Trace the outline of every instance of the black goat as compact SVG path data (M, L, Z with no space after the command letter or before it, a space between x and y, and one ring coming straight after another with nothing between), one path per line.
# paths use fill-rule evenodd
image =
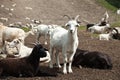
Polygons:
M112 35L113 40L114 39L116 39L120 40L120 34L116 28L114 28L112 29L116 31L116 33Z
M35 76L37 74L39 66L39 61L40 57L45 57L46 55L46 53L43 47L41 46L43 45L37 44L33 49L31 53L28 57L20 58L11 58L1 59L0 62L0 76L13 76L17 77L22 76L27 76L25 77L29 76L32 77L30 76Z
M88 50L83 50L77 49L75 54L74 57L72 65L75 66L79 67L78 66L80 65L84 67L96 68L101 69L112 69L112 65L110 57L106 54L104 54L100 52L95 51L91 52L87 51Z

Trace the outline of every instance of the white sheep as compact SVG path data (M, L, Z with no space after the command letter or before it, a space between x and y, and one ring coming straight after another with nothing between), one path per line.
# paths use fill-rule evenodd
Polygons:
M67 69L66 65L67 67L67 62L70 63L69 64L68 68L68 72L71 73L73 72L71 67L72 63L73 57L78 46L78 41L77 30L78 26L80 26L77 19L79 16L79 15L74 18L76 19L72 19L66 23L66 24L65 26L69 29L67 30L61 27L55 28L55 31L54 29L50 36L50 53L51 55L50 68L53 68L53 61L52 63L53 59L53 53L55 48L56 52L56 58L57 64L60 69L61 65L60 67L59 57L59 52L61 51L63 55L64 61L63 73L66 74L67 74ZM69 57L67 55L67 50L69 53ZM68 61L67 61L67 56L69 59Z
M30 48L26 46L22 43L20 39L14 39L13 41L9 43L9 47L12 48L17 48L18 52L18 55L14 55L20 58L24 57L29 56L33 49L34 48ZM41 60L39 61L46 63L48 63L51 59L50 60L50 55L47 49L45 49L47 54L47 56L39 59Z

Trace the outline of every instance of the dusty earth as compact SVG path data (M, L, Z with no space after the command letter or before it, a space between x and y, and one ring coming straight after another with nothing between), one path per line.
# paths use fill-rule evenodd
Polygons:
M91 0L0 0L0 6L1 4L0 11L0 17L7 18L8 20L9 21L5 21L1 19L0 18L0 22L2 22L6 25L17 22L22 22L23 24L30 23L29 18L31 19L35 19L40 20L44 23L47 24L55 24L64 25L67 21L69 19L63 18L64 13L65 14L67 14L71 16L75 16L79 14L81 20L84 19L88 20L90 22L95 23L99 21L106 10L98 4L97 4L95 0L89 1ZM40 69L38 73L35 77L30 77L26 78L20 77L18 78L9 76L2 79L3 80L47 80L91 80L120 80L120 41L118 40L104 41L100 41L96 38L91 39L90 33L89 33L84 30L80 30L79 28L78 32L79 42L79 46L78 48L91 51L99 51L107 54L111 57L113 65L113 66L112 70L101 70L97 69L85 68L84 67L80 69L75 67L71 67L73 68L73 73L71 74L63 75L62 73L62 69L55 68L51 69L48 66L48 64L40 64ZM34 46L29 43L35 42L35 36L29 35L25 40L25 45L30 46L28 47L32 47ZM111 16L110 18L110 22L114 21L116 20L114 16ZM61 64L62 62L62 56L60 56ZM44 41L42 37L40 40L42 42ZM49 49L49 45L45 46L45 47ZM109 12L110 15L113 13ZM4 6L4 7L2 6L3 4Z

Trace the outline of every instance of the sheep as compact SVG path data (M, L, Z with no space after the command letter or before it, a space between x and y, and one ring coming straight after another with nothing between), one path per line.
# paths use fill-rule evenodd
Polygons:
M67 65L66 67L67 61L67 53L66 53L68 50L69 54L69 61L68 59L69 64L68 68L68 72L71 73L73 72L71 67L72 63L73 57L78 46L78 42L77 29L80 25L78 24L81 23L77 20L79 16L78 14L75 18L76 19L73 19L69 18L72 19L65 24L65 26L69 29L67 30L61 27L57 28L58 29L54 31L53 29L54 34L53 32L50 36L50 54L51 58L50 65L49 64L50 68L53 68L53 53L54 51L52 50L56 50L55 56L56 55L57 66L60 68L61 68L61 66L59 62L59 52L61 51L63 55L63 59L64 57L63 62L64 60L63 73L66 74L67 74ZM70 17L68 16L67 16L68 18Z
M16 48L18 52L18 55L14 55L17 56L18 58L22 58L28 56L29 56L33 49L34 48L30 48L26 46L22 43L20 39L14 39L13 41L8 44L9 48L14 48L12 49ZM47 63L51 60L50 57L50 55L47 49L44 48L47 54L47 56L42 58L40 58L40 62ZM14 52L13 51L13 53L14 53Z
M100 69L112 69L112 65L113 66L111 61L110 56L107 55L107 54L96 51L91 51L85 50L77 49L75 54L74 57L72 65L73 66L79 67L80 66L93 68Z
M37 46L36 44L32 51L30 55L26 57L20 58L11 58L1 59L0 62L0 76L4 76L2 75L9 76L13 76L17 77L22 76L29 77L27 76L31 77L35 76L37 74L39 67L39 60L41 57L45 57L46 55L46 53L42 45L41 44L37 44Z

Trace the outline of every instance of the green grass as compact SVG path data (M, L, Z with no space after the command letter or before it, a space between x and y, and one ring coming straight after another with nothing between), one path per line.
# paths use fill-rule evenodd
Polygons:
M26 27L22 27L21 29L22 29L26 32L30 31L30 28Z
M86 26L83 26L83 25L79 27L79 30L86 30Z
M108 9L115 12L119 7L120 9L120 0L96 0L99 4Z
M115 22L111 24L111 27L120 27L120 21L116 22Z

